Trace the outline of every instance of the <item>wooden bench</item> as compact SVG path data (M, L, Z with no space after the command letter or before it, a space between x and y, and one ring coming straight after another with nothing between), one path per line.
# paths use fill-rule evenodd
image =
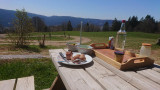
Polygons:
M28 76L30 77L26 77L15 79L6 80L0 81L0 90L35 90L34 83L34 76Z

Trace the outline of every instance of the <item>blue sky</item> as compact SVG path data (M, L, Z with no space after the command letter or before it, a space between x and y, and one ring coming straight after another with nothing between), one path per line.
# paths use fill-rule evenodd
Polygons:
M13 10L25 8L27 12L29 12L43 15L50 16L54 15L63 16L70 16L87 18L106 19L112 19L116 18L120 20L122 19L126 19L126 21L129 17L130 16L136 15L140 19L141 17L145 17L148 14L152 16L157 20L160 20L160 0L0 0L0 8L5 9Z

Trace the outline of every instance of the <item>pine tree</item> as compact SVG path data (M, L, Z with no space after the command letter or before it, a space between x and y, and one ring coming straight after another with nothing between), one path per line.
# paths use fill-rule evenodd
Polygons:
M70 20L69 19L67 26L67 31L72 31L73 29L72 25Z
M129 31L134 31L138 24L139 24L138 17L136 16L131 16L133 17L129 17L128 21L126 23L126 30Z
M103 31L109 31L109 26L108 22L105 22L103 26L102 32Z
M90 24L87 22L84 26L84 30L85 32L89 32L90 30Z
M39 17L33 17L32 20L33 24L36 29L37 32L44 32L46 27L46 25L44 21Z
M144 20L143 22L144 26L143 24L144 28L144 32L153 33L156 31L156 26L155 19L149 15L147 15Z
M121 23L122 22L118 21L115 17L115 19L112 23L112 25L111 30L114 31L118 31L120 29Z

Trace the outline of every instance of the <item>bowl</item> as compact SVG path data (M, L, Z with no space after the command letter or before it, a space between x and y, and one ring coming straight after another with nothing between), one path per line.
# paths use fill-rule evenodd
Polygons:
M92 48L94 48L89 45L77 45L78 52L83 53L81 54L85 54L92 55L93 51Z
M65 45L67 45L68 49L69 50L73 52L77 52L78 50L77 49L77 45L79 45L79 43L75 42L69 42Z

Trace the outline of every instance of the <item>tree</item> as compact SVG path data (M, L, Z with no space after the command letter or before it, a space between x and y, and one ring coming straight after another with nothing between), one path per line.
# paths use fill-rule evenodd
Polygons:
M129 17L128 21L126 23L126 30L129 31L134 31L138 25L139 24L138 17L136 16L131 16L133 17Z
M157 26L158 28L158 32L160 32L160 22L159 21Z
M108 22L105 22L103 26L102 32L103 31L109 31L109 26Z
M44 21L39 17L33 17L32 20L33 24L36 29L37 32L42 32L47 31L45 30L47 26L46 25Z
M72 25L70 19L67 24L67 31L72 31L73 30Z
M153 33L156 31L156 26L155 19L149 15L147 15L143 21L143 24L144 32Z
M10 38L16 46L22 46L27 45L29 44L29 40L28 42L30 35L30 33L34 31L34 28L32 24L32 19L27 16L27 11L26 13L25 9L19 10L17 9L15 14L16 18L13 20L13 24L14 32L10 34L9 35Z
M118 21L115 17L115 19L112 23L112 25L111 30L114 31L118 31L120 29L121 23L122 22Z
M67 23L65 22L64 21L61 25L62 31L66 31L67 27Z
M64 37L66 37L66 32L65 32L67 28L67 25L64 21L64 24L63 22L61 26L62 30L63 32L64 30Z
M75 31L79 31L81 27L81 24L77 24L75 28ZM85 30L83 29L82 29L83 31Z
M90 24L87 22L84 26L84 30L85 32L89 32L90 30Z
M4 33L4 28L2 24L0 24L0 33Z

